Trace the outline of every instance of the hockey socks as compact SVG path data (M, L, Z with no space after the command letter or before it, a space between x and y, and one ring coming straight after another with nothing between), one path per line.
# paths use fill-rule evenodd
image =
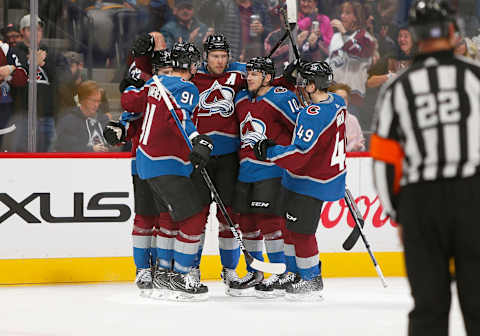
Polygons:
M315 235L304 234L293 232L291 232L291 237L293 242L295 246L295 257L297 268L298 273L301 275L302 279L310 280L316 277L320 274L319 265L319 258L317 241Z
M298 272L296 262L295 251L295 247L293 241L291 237L291 231L289 231L286 227L285 222L286 221L282 220L281 228L282 230L284 241L284 249L285 261L287 269L287 272L297 273Z
M186 220L177 223L180 229L177 234L174 245L174 271L185 274L189 272L194 265L198 255L201 237L202 238L205 226L208 208L205 208L199 213L186 219Z
M155 249L152 243L152 238L154 235L154 227L157 220L157 216L145 216L136 214L134 218L133 229L132 234L133 254L135 265L137 269L146 269L151 267L152 251Z
M270 262L273 263L286 263L284 251L284 241L283 234L281 229L281 225L283 221L283 217L261 214L255 214L254 217L255 221L260 228L264 239L266 251Z
M239 226L242 233L242 239L246 249L253 257L259 260L263 261L263 236L255 221L255 215L249 214L244 215L240 215L238 219L239 219ZM247 271L251 272L255 271L247 264Z
M158 229L156 239L156 244L157 266L166 269L171 269L173 257L173 249L175 241L178 231L178 225L172 222L169 213L161 213L158 217Z
M194 261L193 267L197 268L200 266L202 253L203 253L203 249L205 240L205 232L203 232L200 238L200 242L197 254Z
M222 266L229 269L236 269L239 260L240 254L240 249L239 244L230 229L230 228L221 212L217 210L217 218L219 222L219 249ZM227 207L227 211L232 220L236 217L232 214L231 208Z

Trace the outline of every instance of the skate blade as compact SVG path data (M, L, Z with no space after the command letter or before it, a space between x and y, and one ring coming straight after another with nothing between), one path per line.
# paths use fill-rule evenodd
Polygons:
M183 302L199 302L208 300L209 296L207 291L207 293L195 294L191 294L183 292L177 291L170 291L170 292L166 298L168 301Z
M295 294L291 293L285 293L285 299L289 301L304 302L319 302L324 300L322 292L312 292L308 293Z
M165 288L166 289L155 288L152 293L151 292L150 298L157 300L164 300L168 295L170 290Z
M276 294L274 290L272 291L263 291L255 290L255 296L259 299L274 299L278 297L279 295Z
M245 289L234 289L227 287L225 291L226 294L233 297L254 297L256 296L254 287L249 288Z
M140 297L149 298L150 298L153 293L153 289L141 289L140 292Z

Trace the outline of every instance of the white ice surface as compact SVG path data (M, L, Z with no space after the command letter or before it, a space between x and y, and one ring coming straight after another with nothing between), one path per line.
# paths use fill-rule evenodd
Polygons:
M406 335L407 323L407 314L412 304L405 278L387 278L390 287L384 289L377 278L326 278L325 283L324 301L314 303L288 302L281 298L273 300L261 300L254 298L238 298L226 297L221 282L206 282L210 290L210 301L197 303L182 303L158 301L139 297L137 289L130 283L89 284L85 285L24 286L0 287L0 336L45 336L96 335L109 336L126 335L130 336L153 335L163 336L172 335L216 335L227 336L284 335L387 336ZM455 294L451 316L450 336L465 336L457 299Z

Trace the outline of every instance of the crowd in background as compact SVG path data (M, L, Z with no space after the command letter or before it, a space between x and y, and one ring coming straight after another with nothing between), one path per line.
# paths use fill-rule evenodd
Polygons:
M180 41L195 43L202 51L202 45L208 35L217 32L222 32L231 44L231 60L246 61L252 57L267 55L284 33L285 27L280 10L284 0L60 0L40 0L38 25L37 122L37 151L92 151L99 152L120 150L107 145L100 131L107 120L116 119L121 112L118 102L120 91L111 89L125 74L130 47L138 34L157 31L156 38L162 40L167 48ZM416 48L406 22L409 1L381 0L298 0L297 45L303 60L327 60L333 68L337 89L346 96L358 139L348 150L361 151L367 148L374 105L381 85L411 64ZM0 99L0 147L2 151L27 152L28 108L28 73L30 37L30 18L25 1L9 0L7 13L25 12L17 19L5 22L1 34L0 76L2 92ZM479 60L480 32L480 0L460 1L456 54ZM278 76L290 59L289 44L285 43L272 54Z

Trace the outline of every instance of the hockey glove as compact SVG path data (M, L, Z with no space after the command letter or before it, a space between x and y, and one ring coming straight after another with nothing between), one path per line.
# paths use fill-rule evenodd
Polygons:
M201 169L205 168L207 164L210 157L210 154L213 149L213 143L211 139L207 135L201 134L192 139L192 150L189 157L192 164L195 168Z
M152 52L154 48L154 37L149 34L144 34L135 40L135 41L132 48L133 55L136 57L146 55Z
M119 87L120 92L123 93L126 88L130 86L134 86L137 88L141 88L145 83L146 82L142 79L135 79L131 77L126 77L128 78L125 78L120 82Z
M255 155L258 160L266 161L267 159L267 149L272 146L275 146L276 144L274 140L270 139L267 138L256 142L253 148L254 152Z
M103 135L108 144L114 146L119 144L125 142L126 129L125 129L124 125L119 122L110 121L105 127L103 131Z
M297 82L298 71L301 66L305 61L300 59L300 60L297 59L292 62L288 64L286 68L284 70L283 74L284 78L291 84L296 86Z

